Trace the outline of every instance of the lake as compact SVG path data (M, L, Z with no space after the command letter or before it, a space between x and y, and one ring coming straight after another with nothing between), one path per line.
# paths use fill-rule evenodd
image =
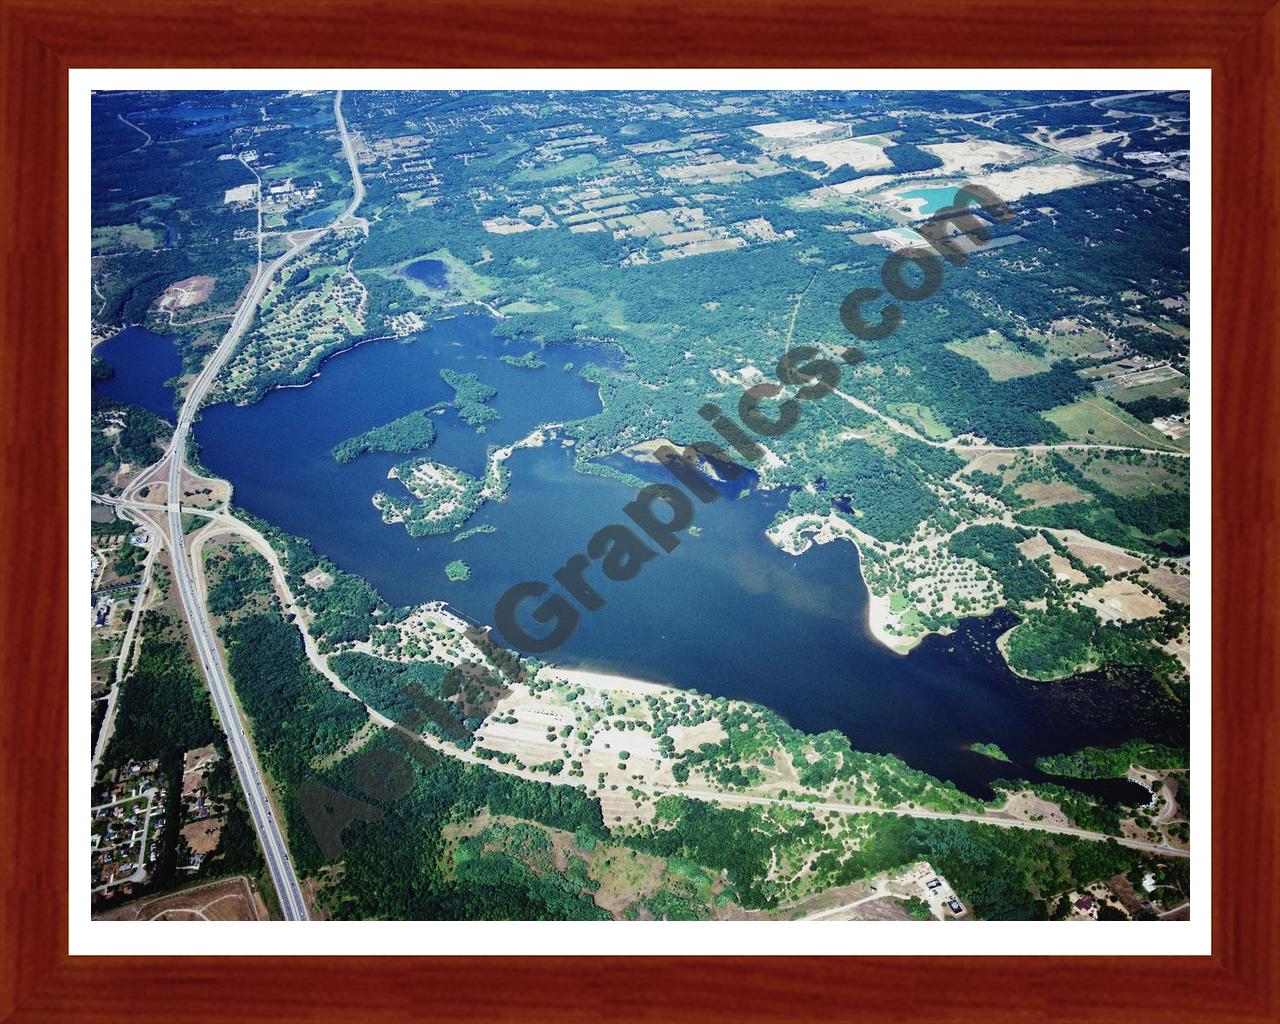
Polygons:
M1032 766L1035 757L1133 738L1185 743L1185 728L1159 710L1158 687L1142 677L1121 683L1095 674L1047 685L1020 680L1005 668L994 641L1016 621L1008 612L964 622L954 636L929 638L909 655L898 656L871 639L866 630L867 597L852 544L818 545L796 558L773 547L763 533L786 496L736 486L721 500L697 507L698 537L686 535L673 553L657 555L629 582L612 582L588 572L607 604L593 613L584 612L573 636L547 659L566 666L589 667L758 702L806 731L840 730L861 750L893 754L984 798L992 779L1011 776L1043 778ZM438 374L445 367L472 372L498 391L491 404L502 416L482 434L460 422L452 408L436 416L437 440L425 456L477 475L483 471L487 446L514 442L542 422L580 419L600 409L598 390L562 365L617 362L613 349L562 345L539 352L549 365L536 371L505 365L498 356L522 354L537 346L494 337L487 317L465 316L439 322L415 340L373 342L333 357L307 387L275 390L253 406L207 408L195 428L202 462L232 481L236 505L310 541L341 568L366 578L396 606L440 598L475 621L492 624L495 602L510 585L523 580L545 581L603 525L621 521L635 488L573 470L573 450L559 441L513 454L508 500L484 505L466 526L488 525L497 531L454 542L450 536L411 538L401 525L385 525L370 501L375 490L401 493L386 471L409 456L370 452L340 467L329 450L348 437L453 396ZM1015 762L1003 765L966 749L972 741L997 742ZM646 479L666 480L664 468L614 457L610 462ZM1077 783L1091 792L1134 797L1136 786L1115 781ZM449 583L442 567L460 557L472 567L470 581Z
M125 329L94 348L94 354L112 367L114 374L109 380L94 382L93 391L101 396L125 403L140 405L172 423L175 419L174 390L166 385L167 381L182 373L182 360L172 338L155 334L141 327L133 326Z
M422 259L407 265L403 271L406 275L420 282L430 289L438 291L442 291L448 288L448 282L446 272L446 266L442 261L434 259Z

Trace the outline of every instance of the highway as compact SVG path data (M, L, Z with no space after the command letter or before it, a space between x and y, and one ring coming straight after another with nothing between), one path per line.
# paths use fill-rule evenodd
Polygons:
M804 811L827 810L842 814L881 814L940 820L958 820L993 826L1051 833L1097 842L1115 841L1120 845L1146 852L1184 859L1189 858L1189 850L1135 838L1119 836L1046 821L1037 822L1005 816L1000 813L950 812L911 807L890 808L880 805L863 805L834 801L814 802L751 794L725 793L686 785L670 786L642 785L636 787L656 797L676 794L703 801L733 805L755 804L785 806ZM493 771L551 785L573 785L573 779L548 777L534 771L482 758L469 750L458 748L426 732L413 738L444 756ZM349 690L320 655L305 623L300 620L297 624L302 634L305 648L314 668L331 682L335 688L361 703L374 722L390 729L395 723ZM128 501L95 493L93 500L119 508L149 521L151 512L166 511L166 506L140 501ZM258 546L270 550L267 542L254 531L225 513L194 510L196 514L239 531ZM448 613L442 602L427 606L439 620L466 635L470 625ZM282 600L286 608L296 607L296 601L277 562L275 569Z
M275 819L260 766L240 718L203 601L195 584L182 529L181 480L192 423L212 385L253 320L259 304L276 274L326 233L351 219L365 192L341 109L342 91L335 95L334 112L353 180L353 199L347 210L326 229L291 235L292 248L259 272L232 319L229 329L187 392L167 454L167 519L175 582L221 726L227 736L230 753L286 920L308 920L308 912L279 822ZM147 473L137 483L153 477Z

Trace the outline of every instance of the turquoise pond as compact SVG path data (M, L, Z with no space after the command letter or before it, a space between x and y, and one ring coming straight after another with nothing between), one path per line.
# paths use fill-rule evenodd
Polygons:
M959 183L945 186L919 188L900 194L901 201L909 201L915 199L921 199L925 201L915 214L923 216L933 214L953 204Z

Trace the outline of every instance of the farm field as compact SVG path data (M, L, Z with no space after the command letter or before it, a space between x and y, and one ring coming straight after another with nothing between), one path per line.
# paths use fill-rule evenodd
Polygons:
M1049 362L1019 347L994 329L985 335L946 343L947 348L976 362L986 371L992 380L998 382L1041 373L1049 369Z
M1171 451L1187 449L1185 443L1180 445L1137 419L1112 402L1102 397L1091 397L1046 411L1043 416L1057 426L1071 439L1099 444L1128 445L1139 445Z

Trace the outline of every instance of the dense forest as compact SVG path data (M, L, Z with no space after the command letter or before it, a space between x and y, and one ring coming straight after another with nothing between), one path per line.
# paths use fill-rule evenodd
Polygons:
M1154 770L1188 767L1188 752L1184 749L1138 740L1132 740L1113 748L1088 747L1073 754L1066 754L1037 758L1036 767L1049 774L1079 778L1123 778L1132 766L1137 765Z

